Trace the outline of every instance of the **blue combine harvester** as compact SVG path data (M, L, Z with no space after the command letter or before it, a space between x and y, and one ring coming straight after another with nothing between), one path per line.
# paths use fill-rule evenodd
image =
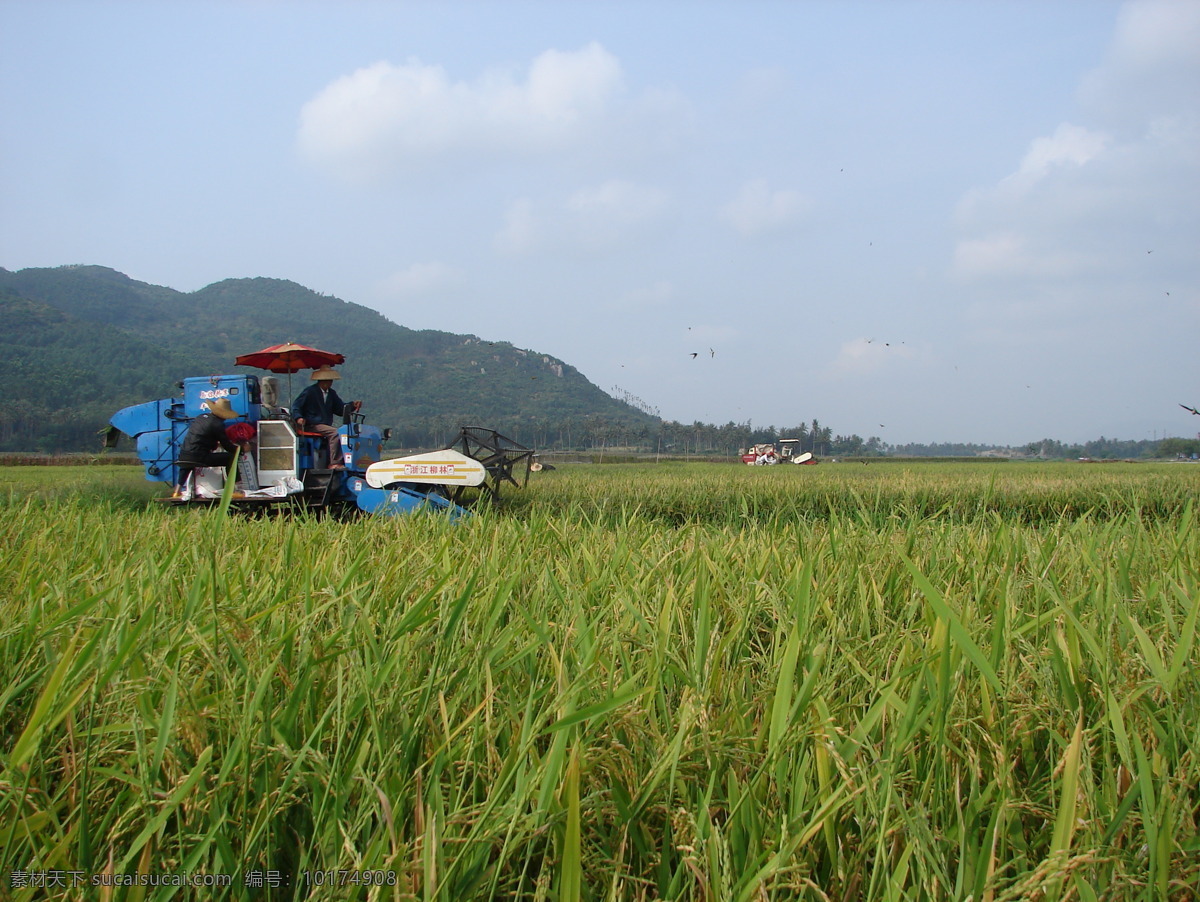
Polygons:
M391 431L362 423L363 416L347 411L339 432L341 461L328 461L324 437L300 430L280 404L278 379L239 374L188 378L181 381L182 396L147 402L122 409L111 418L105 445L114 448L121 433L133 438L148 479L178 487L168 500L175 504L211 504L222 498L226 475L225 467L198 468L184 486L178 486L178 453L192 420L206 412L209 403L226 398L237 416L226 421L227 432L235 423L247 439L239 463L231 504L240 509L265 509L285 505L338 514L361 512L395 515L425 510L444 511L453 519L467 514L465 490L476 488L473 498L497 498L502 481L518 485L512 473L523 460L526 481L534 452L491 430L464 426L454 445L438 451L384 460L383 447Z

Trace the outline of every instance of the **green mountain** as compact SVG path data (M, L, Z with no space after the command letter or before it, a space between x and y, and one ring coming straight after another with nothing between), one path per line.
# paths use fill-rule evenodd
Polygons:
M288 340L346 354L339 394L362 400L369 422L394 429L393 447L429 447L447 442L463 424L491 427L531 446L546 446L558 435L601 429L620 434L645 434L658 419L605 393L570 365L549 355L474 336L404 328L366 307L314 292L291 281L263 278L224 280L190 294L144 283L100 265L0 271L0 351L9 377L0 382L0 450L92 450L98 446L97 434L114 411L128 405L178 394L177 382L184 377L214 373L266 373L233 365L237 356ZM293 396L309 383L308 371L290 377Z

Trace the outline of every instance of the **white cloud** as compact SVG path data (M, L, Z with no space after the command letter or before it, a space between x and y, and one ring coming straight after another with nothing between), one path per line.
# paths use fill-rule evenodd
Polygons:
M984 275L1011 271L1024 268L1026 256L1023 239L1018 235L1011 233L1001 233L982 238L961 240L955 249L954 264L955 271L960 275L971 276Z
M772 190L764 179L757 179L746 183L732 201L724 207L722 212L726 221L742 234L750 236L781 231L795 226L809 208L810 204L802 194L794 190Z
M588 122L597 118L621 87L621 64L599 44L593 43L576 52L546 51L533 61L524 80L515 80L509 73L489 72L474 82L452 82L443 69L412 60L402 66L380 61L334 81L301 108L300 147L310 158L339 167L384 164L389 157L421 156L459 150L496 149L533 153L554 149L581 137Z
M1100 263L1095 257L1081 250L1073 250L1052 244L1046 247L1035 247L1027 237L1013 232L1001 232L978 238L960 240L955 248L953 268L955 275L964 278L1017 278L1021 277L1050 278L1070 276Z
M1081 98L1088 108L1116 122L1136 122L1195 104L1196 86L1200 79L1200 4L1192 0L1135 0L1124 5L1119 14L1113 40L1103 65L1088 75L1081 87Z
M640 186L624 180L612 179L600 185L578 190L567 199L566 207L582 219L601 219L619 222L630 223L646 220L658 214L666 204L666 194L662 190L645 186Z
M1005 285L1004 291L1032 296L1052 283L1086 288L1094 302L1128 303L1118 285L1145 276L1151 263L1164 280L1194 257L1186 235L1195 235L1199 223L1194 192L1200 181L1200 103L1193 87L1200 82L1200 4L1149 0L1124 5L1104 64L1084 79L1077 122L1063 122L1050 135L1033 138L1014 172L994 185L968 191L957 208L956 223L959 230L951 272L958 277ZM1183 76L1190 90L1177 89Z
M569 127L602 109L621 83L621 68L619 62L598 43L593 42L577 52L568 53L552 50L544 52L532 64L527 83L522 86L505 85L503 93L512 106L505 112L512 123L524 126L530 125L551 131Z
M1120 15L1113 48L1113 59L1135 65L1158 65L1164 61L1171 62L1185 60L1195 62L1200 53L1200 6L1193 0L1140 0L1124 5Z
M1052 136L1034 139L1016 175L1033 179L1042 178L1056 166L1083 166L1101 154L1111 139L1108 135L1063 122Z
M415 263L390 275L379 283L378 292L382 297L389 299L418 299L435 295L440 295L464 285L464 279L461 273L447 264L434 261L423 263Z
M1112 142L1111 136L1068 123L1062 123L1052 135L1034 138L1017 169L994 186L974 189L966 194L958 206L957 217L964 225L977 227L1012 211L1029 202L1030 196L1039 193L1044 197L1089 176L1078 172L1103 157Z
M522 198L510 204L505 223L493 243L499 251L513 254L528 253L542 249L599 251L634 243L649 224L659 219L668 205L668 196L663 189L616 179L597 185L579 189L564 199L536 204L528 198Z
M652 92L631 101L625 94L620 61L595 41L576 51L547 50L534 59L523 76L507 71L488 71L473 81L454 81L443 68L414 59L399 65L381 60L335 80L306 103L301 109L298 142L301 153L311 161L354 181L372 181L416 163L440 162L457 155L541 155L572 149L590 153L598 142L625 140L624 129L611 126L661 111L670 103Z

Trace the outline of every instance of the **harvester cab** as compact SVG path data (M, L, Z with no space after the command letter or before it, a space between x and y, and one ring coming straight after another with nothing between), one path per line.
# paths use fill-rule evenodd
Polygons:
M384 445L391 432L366 423L348 404L338 435L339 458L329 461L325 436L299 429L280 402L279 384L275 377L238 374L188 378L179 383L183 397L161 399L125 408L112 416L105 445L113 448L120 433L133 437L147 479L178 487L169 500L175 504L212 503L223 497L226 475L224 466L197 468L184 486L179 485L179 452L191 423L218 400L227 399L234 415L225 420L226 434L242 446L231 502L240 509L271 507L282 503L338 513L356 510L390 515L431 509L445 511L454 519L466 513L465 489L479 486L478 497L496 497L502 480L517 485L512 469L523 460L527 468L534 452L492 431L469 426L458 436L464 451L454 449L384 460ZM492 450L485 457L473 437L486 434Z

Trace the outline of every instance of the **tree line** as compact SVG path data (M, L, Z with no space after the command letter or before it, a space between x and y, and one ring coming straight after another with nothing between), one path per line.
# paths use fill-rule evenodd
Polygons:
M445 414L417 418L391 427L390 450L426 450L451 445L463 426L479 426L494 429L522 444L540 451L589 453L612 452L661 455L665 457L736 457L753 445L797 438L800 452L810 451L818 458L949 457L975 457L993 455L1040 459L1138 459L1200 456L1200 439L1122 440L1104 437L1075 445L1048 438L1011 448L968 443L888 444L876 436L837 433L817 420L784 428L730 422L720 425L697 422L688 424L667 420L646 423L600 415L549 416L545 415L503 416L479 422ZM0 408L0 450L48 453L100 451L100 432L113 411L106 404L93 402L82 408L62 409L44 401ZM390 425L368 417L368 421L381 426Z
M882 454L884 446L876 437L865 441L861 437L837 435L814 419L812 423L781 429L774 426L755 427L748 423L707 424L698 421L688 424L665 420L647 422L597 415L559 417L530 415L517 417L500 417L489 423L462 423L450 416L431 417L392 429L393 443L412 448L443 445L452 440L461 425L481 425L494 429L527 446L543 451L582 452L618 451L676 457L703 456L735 457L754 444L773 443L785 438L799 439L801 451L811 451L817 456L864 454Z

